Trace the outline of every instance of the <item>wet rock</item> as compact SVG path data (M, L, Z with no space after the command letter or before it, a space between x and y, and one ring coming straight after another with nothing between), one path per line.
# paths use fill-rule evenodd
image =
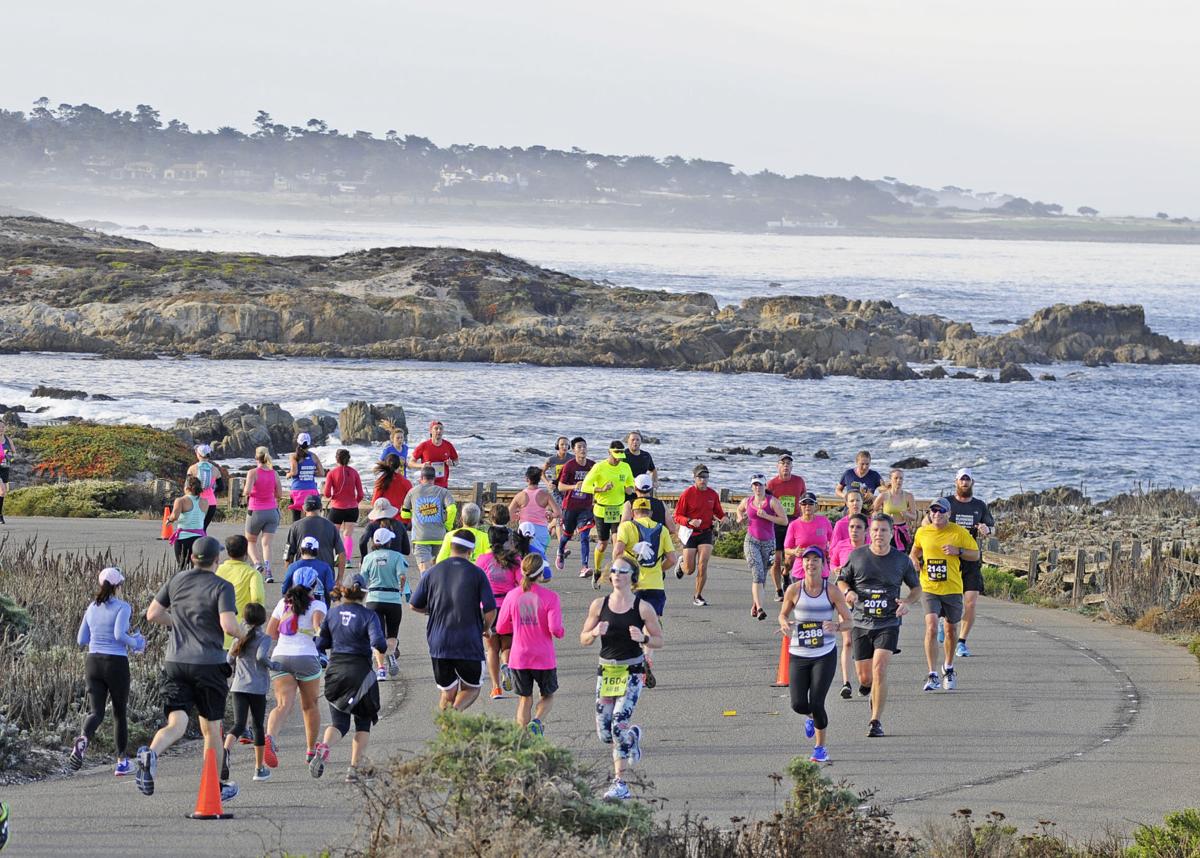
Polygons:
M548 458L550 454L537 448L527 447L525 448L514 448L512 452L525 455L535 456L543 459Z
M31 391L31 396L43 398L62 399L86 399L88 394L84 391L78 390L57 388L51 386L39 385Z
M339 414L337 420L341 444L370 444L384 442L390 437L390 425L407 430L406 416L403 407L390 403L378 406L359 400L349 403Z
M1106 367L1115 361L1115 355L1111 350L1103 348L1094 348L1088 350L1081 359L1084 366L1091 367Z
M781 456L785 454L791 455L791 451L783 448L768 445L758 451L757 456Z
M979 377L974 373L959 370L955 372L951 377L952 379L961 380L975 380Z
M90 399L93 401L116 401L116 397L104 394L91 394Z
M998 380L1001 383L1024 382L1033 381L1033 377L1031 373L1021 365L1010 363L1003 366L1000 371Z
M1057 381L1056 375L1049 373L1043 373L1038 376L1040 381L1052 382Z
M892 463L890 467L907 470L925 468L930 464L928 459L917 457L907 457Z
M925 379L944 379L948 377L948 373L944 367L940 365L935 365L935 366L925 371L922 375Z
M996 381L995 377L989 373L979 374L981 375L974 376L974 380L978 382L987 383L991 383Z
M813 455L814 459L826 460L830 459L830 455L827 451L823 449L818 449Z
M1041 491L1028 491L988 504L993 511L1023 510L1044 507L1079 507L1090 503L1089 499L1078 489L1070 486L1059 486Z
M731 455L747 456L754 455L752 450L746 447L735 446L733 447L711 448L707 448L708 453Z

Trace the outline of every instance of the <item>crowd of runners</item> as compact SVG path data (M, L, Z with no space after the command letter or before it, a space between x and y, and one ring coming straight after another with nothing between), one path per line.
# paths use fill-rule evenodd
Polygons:
M351 733L345 780L356 782L380 708L379 684L399 675L397 647L404 607L423 615L439 708L465 710L480 697L486 669L490 700L517 697L515 719L534 734L544 734L559 684L555 647L567 630L558 594L547 583L578 556L577 575L598 591L579 627L582 646L600 645L595 680L595 728L599 741L612 748L613 778L606 798L627 799L626 770L641 759L643 735L634 715L643 691L656 687L651 654L665 643L666 578L690 579L690 605L703 610L710 558L722 522L731 515L743 526L751 621L764 621L773 595L792 708L802 718L814 762L827 762L828 694L840 672L841 697L870 696L867 737L883 737L888 671L904 617L919 609L924 616L925 692L956 688L955 659L971 655L967 642L982 581L979 542L994 524L967 468L957 472L954 493L919 508L898 469L885 480L862 450L834 488L846 507L836 524L817 512L819 502L786 453L778 457L775 474L752 473L735 491L746 496L727 512L702 463L673 506L656 497L659 472L638 431L608 443L594 460L584 437L558 437L553 455L525 472L526 485L506 504L459 503L448 487L459 454L434 420L427 439L410 449L403 431L396 432L369 476L351 467L348 450L338 449L328 470L301 433L281 478L267 449L260 447L240 493L246 506L245 530L221 543L207 534L219 492L227 489L228 473L202 444L169 515L180 571L162 586L145 613L145 621L170 628L161 688L167 724L131 758L126 753L130 657L146 647L121 593L122 570L105 568L79 629L78 642L88 647L86 675L90 710L68 760L78 770L111 699L118 754L114 775L133 775L141 793L154 794L160 754L183 736L189 711L197 713L206 751L219 756L222 800L235 798L240 788L231 776L239 743L252 746L251 778L264 782L287 756L277 738L299 703L305 760L314 779L323 776L337 743ZM280 508L291 513L279 568L272 567L273 540L282 525ZM281 597L269 612L266 587L279 576ZM222 732L230 693L234 714L231 731ZM360 505L370 501L365 527L357 535Z

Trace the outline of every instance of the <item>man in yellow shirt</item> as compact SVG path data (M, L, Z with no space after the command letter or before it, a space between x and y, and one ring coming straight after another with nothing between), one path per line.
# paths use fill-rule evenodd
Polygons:
M666 599L663 569L673 567L678 559L671 536L664 526L651 517L651 500L647 497L638 497L632 501L632 519L620 523L617 530L613 553L615 558L622 556L638 569L634 589L638 597L652 606L659 617L663 616ZM647 649L644 681L646 688L653 688L656 683L651 669L649 652Z
M624 461L625 449L622 441L614 440L609 445L607 458L593 466L584 481L581 489L582 493L593 495L593 512L597 542L593 555L593 586L598 590L602 572L602 563L612 533L621 521L626 496L634 493L634 477L628 464Z
M928 513L930 523L923 525L916 531L910 556L915 568L919 571L925 611L925 635L924 646L929 673L923 690L932 691L937 689L952 690L956 687L956 673L953 664L959 624L963 610L963 585L960 560L977 561L980 557L977 543L966 529L949 521L950 504L944 497L931 502ZM935 664L936 640L939 617L945 617L945 656L940 683Z
M229 582L234 587L237 616L241 618L246 604L254 602L265 606L265 588L262 574L247 562L248 543L244 535L238 534L227 538L225 545L229 558L220 564L216 571L217 576ZM231 646L234 638L226 633L224 644L226 651Z
M475 538L475 548L471 551L469 559L472 563L476 563L479 557L491 551L491 547L487 531L481 528L482 512L479 506L473 503L467 503L461 509L461 528L471 531ZM434 563L439 563L451 556L452 532L448 532L445 536L440 549Z

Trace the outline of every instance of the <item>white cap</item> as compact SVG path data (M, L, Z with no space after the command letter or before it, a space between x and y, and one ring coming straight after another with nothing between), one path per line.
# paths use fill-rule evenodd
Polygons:
M316 537L308 536L302 539L300 543L300 548L303 550L310 550L315 552L320 549L320 542Z
M536 534L536 527L530 522L520 522L518 529L518 533L529 538L533 538Z
M311 445L311 434L304 432L301 433L299 433L296 440L297 444L306 445Z
M634 481L635 489L642 491L650 491L653 487L653 479L650 474L644 473L637 476Z
M956 481L965 477L973 481L973 476L971 470L967 468L962 468L957 471L956 477Z
M380 528L375 531L372 538L375 545L383 545L388 544L395 538L395 534L390 530L386 528Z
M107 583L115 587L119 585L125 580L121 570L117 567L106 567L99 574L98 579L101 584Z
M210 445L206 443L201 443L195 447L195 452L202 457L207 457L211 455L212 449Z

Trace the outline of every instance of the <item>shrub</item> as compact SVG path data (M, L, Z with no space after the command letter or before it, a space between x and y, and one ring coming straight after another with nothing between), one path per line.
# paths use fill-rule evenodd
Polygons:
M1200 811L1192 808L1168 814L1165 818L1165 824L1161 826L1141 826L1134 832L1134 844L1126 852L1127 858L1189 858L1200 854Z
M719 557L731 559L744 559L743 545L746 534L744 529L727 531L719 535L716 540L713 547L713 554Z
M1187 645L1188 651L1192 654L1200 661L1200 635L1195 635Z
M91 518L112 517L149 508L153 499L148 491L136 485L117 481L99 480L82 480L76 482L52 483L23 487L13 491L7 496L6 504L11 514L26 516L45 516Z
M988 595L1019 601L1028 601L1028 595L1029 585L1027 579L990 565L984 565L982 569L985 590Z
M178 480L189 466L193 458L187 446L171 433L145 426L127 425L105 425L87 422L42 426L23 430L18 440L36 458L35 473L45 477L127 479L143 473Z

